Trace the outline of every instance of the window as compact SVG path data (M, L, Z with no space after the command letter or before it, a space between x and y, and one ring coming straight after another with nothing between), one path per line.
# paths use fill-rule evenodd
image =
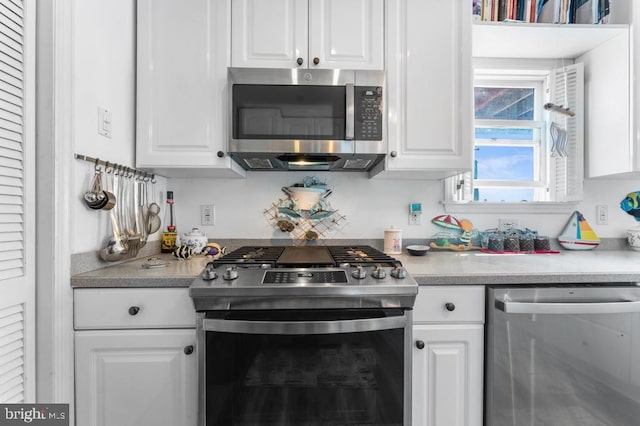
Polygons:
M521 70L496 69L475 71L474 88L474 164L473 171L445 180L445 203L467 203L475 205L498 203L518 204L540 202L557 202L576 201L581 198L582 172L582 65L578 64L555 69ZM548 103L565 106L576 113L573 118L552 110L548 111L543 107Z

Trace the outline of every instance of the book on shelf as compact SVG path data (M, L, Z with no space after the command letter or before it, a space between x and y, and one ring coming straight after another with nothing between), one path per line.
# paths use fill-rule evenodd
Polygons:
M474 20L537 23L570 24L606 24L610 22L611 8L611 0L474 0L473 5Z

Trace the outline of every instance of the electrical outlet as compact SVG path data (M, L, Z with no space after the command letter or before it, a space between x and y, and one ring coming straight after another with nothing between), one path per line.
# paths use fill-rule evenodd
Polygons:
M421 214L410 214L409 217L409 225L421 225Z
M596 205L596 223L599 225L607 225L608 223L608 209L607 205Z
M421 218L422 214L421 203L411 203L409 206L409 225L421 225Z
M215 205L201 205L201 225L206 226L215 226Z
M498 221L498 227L500 231L502 231L510 229L518 229L518 220L513 218L499 218Z

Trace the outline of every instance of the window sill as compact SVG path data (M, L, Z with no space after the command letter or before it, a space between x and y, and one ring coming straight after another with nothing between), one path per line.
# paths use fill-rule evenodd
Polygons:
M570 213L574 211L579 202L506 202L468 202L443 202L445 213L538 213Z

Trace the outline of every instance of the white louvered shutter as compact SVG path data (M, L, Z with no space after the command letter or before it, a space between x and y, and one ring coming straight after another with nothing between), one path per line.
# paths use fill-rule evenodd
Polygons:
M584 78L583 63L578 63L553 70L550 87L551 91L550 98L552 103L568 108L575 113L574 118L554 112L550 112L550 120L567 130L567 157L552 157L551 168L551 191L552 201L582 201L583 189L584 165Z
M35 57L34 31L35 23L35 0L0 0L0 403L33 402L35 394L34 359L35 328L33 311L34 307L35 275L33 266L35 209L34 195L35 185L34 126L33 121L35 81L34 76L35 66L33 62Z

